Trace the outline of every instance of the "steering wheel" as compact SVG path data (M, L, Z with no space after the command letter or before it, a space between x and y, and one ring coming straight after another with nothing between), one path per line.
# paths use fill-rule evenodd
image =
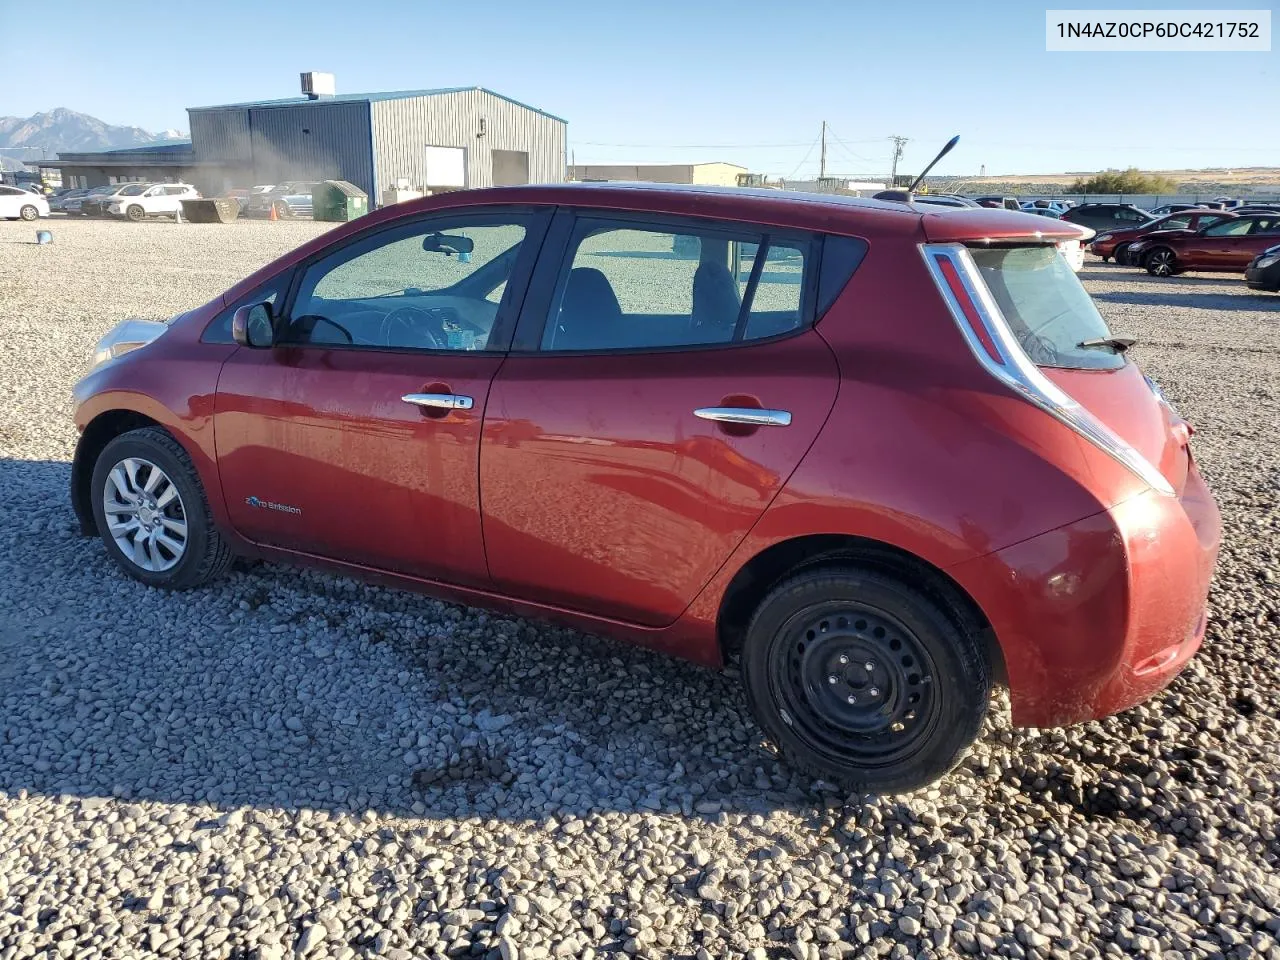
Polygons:
M439 318L426 310L411 306L402 306L391 311L385 315L380 325L379 339L385 346L412 346L439 349L443 348L442 338L429 327L433 325L443 330L442 324ZM407 335L402 342L396 342L392 337L401 328Z

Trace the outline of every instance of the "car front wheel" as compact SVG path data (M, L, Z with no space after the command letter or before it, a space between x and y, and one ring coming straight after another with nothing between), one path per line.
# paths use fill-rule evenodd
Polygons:
M990 669L972 624L906 583L882 574L851 566L805 571L778 585L763 601L748 626L743 653L743 670L748 702L767 735L794 767L857 793L899 793L925 786L952 770L979 733L988 705L991 687Z
M1122 244L1116 246L1113 252L1114 261L1118 265L1122 266L1126 265L1128 245Z
M108 554L130 576L153 587L183 589L199 586L223 573L231 563L232 553L212 522L208 503L189 455L167 431L154 426L125 433L106 444L95 465L91 485L94 518Z
M141 221L145 215L144 209L140 206L135 204L128 207L126 211L126 214L129 220L135 222Z
M1174 275L1177 270L1175 253L1168 248L1161 247L1154 250L1147 254L1144 263L1146 270L1150 275L1160 277L1168 277Z
M39 212L37 208L33 205L23 205L20 211L20 216L23 221L33 221L38 218Z

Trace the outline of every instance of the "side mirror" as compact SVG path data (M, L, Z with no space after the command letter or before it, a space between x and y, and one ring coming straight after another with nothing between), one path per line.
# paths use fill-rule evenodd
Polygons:
M267 302L239 307L233 315L231 329L233 340L239 345L254 348L268 348L274 344L274 326L270 306Z

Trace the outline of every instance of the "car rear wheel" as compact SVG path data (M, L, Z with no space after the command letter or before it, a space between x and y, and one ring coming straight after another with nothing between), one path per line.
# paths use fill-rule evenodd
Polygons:
M135 222L141 221L145 215L145 210L139 205L135 204L129 206L126 210L126 215L129 220Z
M21 219L28 222L36 220L39 215L38 209L33 205L28 204L21 207L20 214Z
M186 451L168 432L155 426L126 432L108 443L97 459L92 478L92 503L96 524L109 555L130 576L148 585L168 589L184 589L199 586L225 572L232 560L231 551L215 527L197 473Z
M1177 270L1175 253L1169 248L1161 247L1148 252L1143 264L1150 275L1160 277L1166 277L1173 276Z
M790 763L802 770L857 793L897 793L923 787L950 772L979 733L988 705L991 687L990 670L972 624L905 583L883 574L851 566L805 571L780 584L764 599L748 626L743 652L743 669L748 701L760 725Z

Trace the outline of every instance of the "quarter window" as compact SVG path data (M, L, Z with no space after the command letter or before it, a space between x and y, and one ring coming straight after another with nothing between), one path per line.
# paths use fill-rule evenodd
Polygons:
M810 271L810 240L734 229L652 227L585 217L579 220L570 245L571 255L561 273L540 346L546 351L654 349L717 344L765 338L797 330L804 322L805 290Z
M305 269L282 343L439 350L486 350L526 232L525 221L518 216L478 223L474 217L461 222L436 219L389 230L350 245Z

